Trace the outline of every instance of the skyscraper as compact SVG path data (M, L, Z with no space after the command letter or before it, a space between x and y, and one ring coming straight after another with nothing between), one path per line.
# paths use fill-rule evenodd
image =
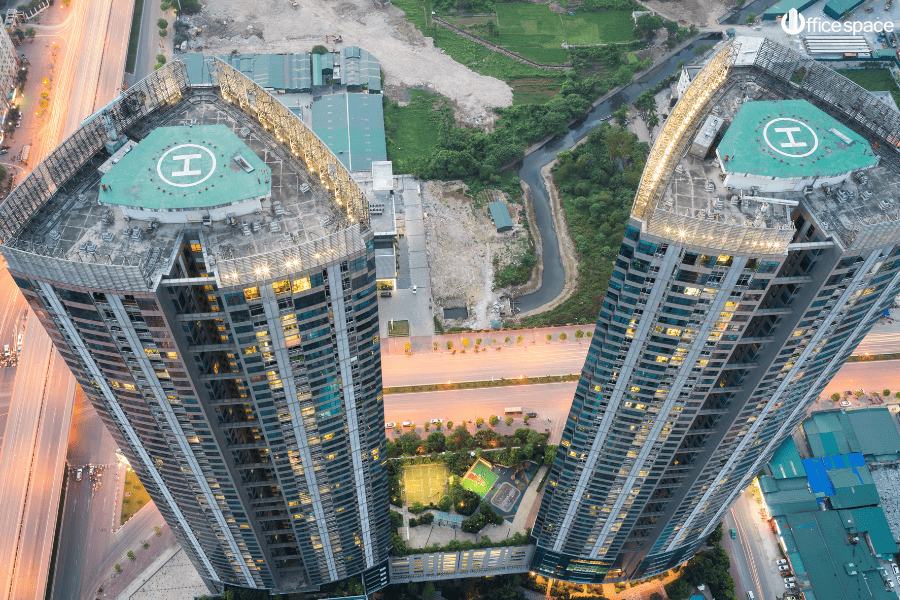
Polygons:
M384 567L390 543L374 254L367 204L338 158L288 109L240 73L218 60L213 65L215 86L191 87L184 65L176 60L155 72L90 119L36 168L0 207L4 254L12 275L202 577L214 589L223 583L283 591L303 590Z
M668 119L652 149L634 205L533 532L538 547L531 568L544 575L577 582L623 581L656 575L690 558L720 521L723 514L795 426L897 293L900 282L900 152L900 115L837 73L767 39L742 37L725 45L696 77Z

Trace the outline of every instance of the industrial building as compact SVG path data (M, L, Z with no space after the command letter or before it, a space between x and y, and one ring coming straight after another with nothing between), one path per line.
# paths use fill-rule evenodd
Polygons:
M371 171L373 162L387 161L387 157L383 113L382 97L364 94L340 93L324 96L312 104L311 127L314 132L332 151L350 172Z
M778 448L758 482L767 513L774 522L780 545L806 597L818 600L867 599L887 599L896 597L888 581L897 582L891 566L900 536L895 524L890 524L882 505L883 499L896 504L898 478L894 476L900 466L900 434L896 408L874 407L865 409L833 410L814 413ZM881 483L872 476L878 472Z
M900 136L900 116L859 86L817 62L771 40L739 36L724 43L686 88L651 149L596 327L532 533L536 548L531 570L545 576L581 583L635 580L657 575L691 558L722 519L723 514L787 438L900 289L900 156L893 141ZM685 155L710 114L728 130L707 160Z
M88 120L31 172L0 206L0 247L10 273L209 589L221 591L225 584L283 592L313 591L330 582L361 576L370 594L386 581L390 534L373 235L366 201L347 169L316 135L262 87L224 61L212 59L208 85L192 85L186 65L178 60L166 64Z

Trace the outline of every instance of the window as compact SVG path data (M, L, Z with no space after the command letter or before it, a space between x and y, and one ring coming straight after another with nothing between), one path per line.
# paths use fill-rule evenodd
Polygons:
M287 293L291 292L288 279L283 281L273 282L272 287L276 295Z
M260 292L259 291L259 287L255 286L254 287L244 288L243 292L246 300L248 301L257 300L261 298Z
M292 293L298 293L307 290L311 289L310 277L305 277L303 278L297 279L291 282Z

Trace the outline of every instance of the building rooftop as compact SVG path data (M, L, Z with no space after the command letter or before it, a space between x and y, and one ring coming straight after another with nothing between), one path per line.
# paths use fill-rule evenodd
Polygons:
M194 142L214 141L212 151L226 145L233 152L240 148L243 156L257 168L255 172L231 171L235 161L224 163L235 183L209 194L210 202L221 202L221 193L241 195L240 181L256 190L271 190L271 198L262 200L262 214L245 216L247 233L238 221L233 227L225 221L215 221L202 228L208 247L214 248L221 258L247 256L320 239L346 228L348 223L317 177L308 172L304 165L269 133L239 110L211 92L195 92L189 101L181 101L154 119L143 119L124 133L129 139L151 142L145 151L133 150L127 154L146 174L148 160L159 154L170 128L188 132ZM142 258L144 266L157 261L167 262L185 225L163 223L151 230L147 221L126 220L119 206L97 203L101 192L101 166L109 156L100 149L78 172L59 188L18 235L18 239L45 248L50 255L75 261L133 265L135 258ZM256 183L256 173L265 170L271 175L269 183ZM125 179L113 181L113 193L125 192ZM153 201L162 204L170 197L160 191ZM127 177L127 165L122 160L116 167L123 167L120 177ZM193 128L177 127L185 121L197 123ZM219 160L230 156L228 152L219 152ZM130 196L122 194L123 205Z
M312 88L310 54L301 53L299 54L286 54L226 55L217 57L242 73L265 89L281 91L308 91ZM208 65L212 57L196 53L186 53L178 56L187 65L188 77L192 85L211 85L212 79Z
M868 168L875 165L877 161L868 142L861 136L804 100L748 101L741 106L719 144L718 153L727 171L761 176L787 178L824 176Z
M357 93L342 93L326 96L313 103L311 126L316 135L326 143L349 171L371 170L373 161L387 161L383 114L382 96Z
M804 430L813 455L817 457L855 452L861 453L871 460L876 461L887 460L891 461L900 459L900 436L893 416L888 407L871 407L863 410L836 410L813 413L804 423Z
M801 461L800 456L793 438L789 437L775 452L769 464L772 473L772 477L776 479L781 479L799 477L806 477L806 472Z
M221 206L249 198L267 196L271 193L270 169L227 125L213 125L160 127L154 130L123 157L102 177L99 201L105 204L128 206L156 210L175 210Z

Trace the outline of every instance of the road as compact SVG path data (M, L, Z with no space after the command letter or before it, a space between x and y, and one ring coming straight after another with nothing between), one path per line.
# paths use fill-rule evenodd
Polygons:
M143 7L135 66L133 75L126 75L126 82L130 85L142 79L153 72L157 54L163 54L169 60L173 55L172 49L174 34L174 22L175 16L173 10L162 11L160 2L145 1ZM166 38L159 38L157 22L160 18L164 18L169 24L169 32Z
M785 591L784 584L777 569L776 560L781 558L774 535L769 526L759 515L760 505L746 492L740 495L723 520L724 535L723 546L732 560L732 574L735 578L736 586L736 593L739 598L746 598L746 592L752 590L757 599L772 600L783 595ZM737 531L737 538L732 540L728 531L733 528Z
M23 331L27 316L27 304L5 267L5 263L0 256L0 349L7 344L14 350L18 333ZM14 388L16 367L6 367L0 366L0 449L2 449L5 430Z
M26 328L21 363L17 370L3 450L0 454L0 531L4 532L0 542L0 600L14 599L43 598L55 528L57 511L64 470L65 448L71 421L75 382L70 372L37 319L31 319Z
M550 443L557 443L560 439L563 422L567 418L574 394L576 382L557 383L462 390L397 394L388 394L384 396L386 422L412 421L417 424L417 432L423 436L421 425L434 419L443 419L445 424L450 420L458 424L463 420L473 421L478 417L488 419L492 414L504 419L504 407L521 406L538 413L538 418L529 423L537 431L551 430ZM521 417L517 417L511 430L523 426ZM494 428L501 433L508 432L502 423Z
M579 342L571 339L569 341L518 347L507 347L500 351L490 350L478 353L416 352L409 356L382 351L383 385L389 387L471 381L484 381L493 378L515 379L524 376L535 376L577 374L581 372L590 343L587 339ZM900 352L900 326L878 326L864 339L855 355Z

